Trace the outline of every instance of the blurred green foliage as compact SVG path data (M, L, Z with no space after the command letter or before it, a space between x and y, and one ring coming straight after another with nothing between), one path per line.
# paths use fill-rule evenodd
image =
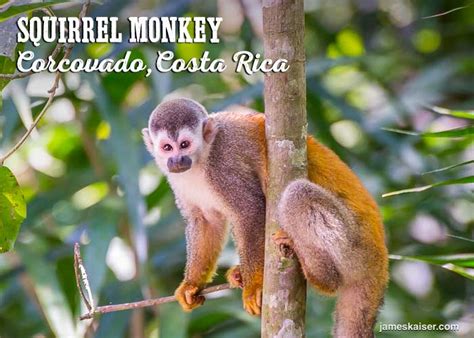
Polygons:
M184 223L175 206L172 193L142 144L140 132L153 108L167 95L189 96L203 103L210 111L240 109L243 105L263 112L262 75L237 74L231 69L221 74L201 73L153 73L148 79L141 74L66 74L53 104L27 143L4 163L16 175L27 202L27 212L14 251L0 256L0 337L83 337L259 337L259 320L248 316L242 309L239 291L224 292L190 314L183 313L175 303L141 311L106 314L91 326L77 319L85 311L76 289L72 262L73 242L81 242L93 293L97 304L118 303L171 294L181 279L185 260ZM473 48L474 6L468 1L306 0L307 103L310 131L339 154L359 175L380 204L386 226L387 244L392 255L391 280L379 319L381 323L461 323L460 332L381 332L378 337L433 337L472 336L474 332L474 285L468 277L473 275L474 226L472 184L441 186L422 192L382 198L383 193L472 176L473 140L470 110L474 105L474 69ZM208 49L211 57L229 60L236 50L263 51L258 1L145 1L109 0L92 5L90 16L119 15L122 31L126 31L127 16L222 16L221 43L198 45L155 45L105 44L75 45L72 57L118 57L128 50L152 66L158 50L173 50L179 58L189 59ZM3 92L3 105L0 115L0 149L3 154L20 138L30 121L42 108L53 78L45 73L11 81ZM330 337L334 301L309 291L307 318L307 337ZM442 138L395 134L381 128L421 133L463 128L467 133ZM230 242L222 254L216 283L223 281L223 272L238 260ZM57 16L78 16L78 2L68 6L52 7ZM37 48L27 44L24 48L44 57L50 54L55 46L43 44ZM450 108L439 113L434 106Z

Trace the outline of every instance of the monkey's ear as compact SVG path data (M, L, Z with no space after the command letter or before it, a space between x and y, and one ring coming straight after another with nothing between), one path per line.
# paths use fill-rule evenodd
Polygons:
M153 145L152 141L148 128L143 128L142 130L142 134L144 142L148 151L152 154L153 154Z
M208 118L204 120L203 125L203 136L204 140L209 144L212 143L216 135L219 128L217 122L212 118Z

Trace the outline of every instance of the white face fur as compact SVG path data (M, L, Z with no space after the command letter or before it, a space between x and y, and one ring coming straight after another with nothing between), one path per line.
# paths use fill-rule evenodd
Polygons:
M147 148L153 155L157 164L162 172L167 176L175 194L179 200L178 205L183 202L196 206L202 210L208 218L216 217L212 210L223 210L224 207L217 197L217 195L206 179L204 167L199 165L206 160L216 129L212 121L206 120L207 134L204 131L203 121L201 121L195 129L183 128L177 133L177 138L175 141L164 129L157 132L150 132L151 128L145 129L143 132ZM183 171L175 172L171 172L169 168L169 158L189 157L192 160L191 167ZM206 139L204 135L208 135Z
M191 167L195 166L201 160L201 156L204 150L205 143L203 139L203 127L201 122L193 131L188 128L184 128L179 131L177 139L175 140L169 135L167 131L161 130L155 133L150 132L150 136L153 146L153 153L156 162L162 172L166 174L172 174L168 165L169 158L175 158L185 156L189 157L192 162Z

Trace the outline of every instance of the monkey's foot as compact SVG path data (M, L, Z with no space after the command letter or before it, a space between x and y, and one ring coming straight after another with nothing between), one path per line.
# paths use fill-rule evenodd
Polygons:
M226 278L228 282L232 288L243 288L243 280L241 274L240 267L241 266L237 265L232 267L228 270L226 274Z
M276 245L278 245L280 253L285 257L290 258L288 257L293 257L294 253L293 246L293 242L285 231L281 229L280 229L272 235L272 238Z
M175 292L175 296L177 300L183 309L184 311L188 312L199 306L203 304L206 298L198 293L202 290L197 286L189 283L184 280L180 285Z
M262 298L262 286L255 286L251 287L244 287L242 296L243 298L243 306L246 311L251 315L255 316L259 316L261 314Z

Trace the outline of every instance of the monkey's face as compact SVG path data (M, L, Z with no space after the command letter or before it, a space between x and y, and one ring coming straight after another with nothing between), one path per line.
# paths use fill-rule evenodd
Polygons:
M201 122L198 127L193 131L188 128L184 128L172 133L165 130L161 130L150 133L147 128L143 130L144 139L148 149L153 156L160 169L165 173L181 173L191 169L193 165L199 163L205 150L205 144L203 136L203 125Z
M218 126L213 118L209 117L205 108L195 101L187 99L175 99L166 101L157 106L150 116L148 124L148 128L143 129L142 132L147 149L152 155L163 173L181 173L190 169L205 160L208 153L209 147L212 143L217 132Z

